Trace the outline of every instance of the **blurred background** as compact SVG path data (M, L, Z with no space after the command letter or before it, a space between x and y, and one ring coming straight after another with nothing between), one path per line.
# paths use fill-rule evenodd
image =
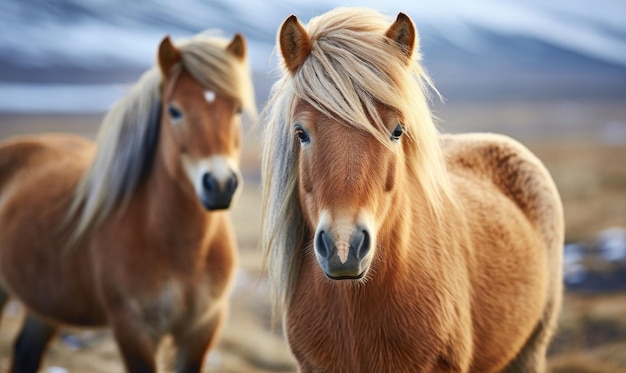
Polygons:
M552 372L626 372L626 3L621 0L570 1L508 0L369 1L311 0L288 2L280 0L176 0L127 1L123 0L0 0L0 140L14 135L45 132L71 132L94 138L104 113L155 60L157 44L168 33L175 41L208 29L220 29L228 37L239 31L247 37L258 105L261 109L277 76L277 58L272 52L278 27L293 12L304 24L312 17L338 6L370 6L393 17L402 10L414 20L420 33L424 62L444 100L432 102L441 132L491 131L511 135L525 144L543 160L553 176L562 195L566 217L565 274L566 295L558 334L549 352ZM238 234L241 262L232 299L232 313L217 349L207 356L207 372L295 372L295 366L280 331L271 329L268 295L261 269L261 256L257 249L259 218L260 148L258 133L247 123L242 167L245 179L244 193L232 213ZM67 330L53 343L45 361L44 372L119 372L123 367L108 331ZM8 366L12 340L22 318L22 306L14 302L8 306L0 323L0 371ZM167 341L161 354L167 366Z

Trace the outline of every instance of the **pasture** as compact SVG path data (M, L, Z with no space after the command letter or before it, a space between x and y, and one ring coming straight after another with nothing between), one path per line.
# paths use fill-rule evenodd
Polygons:
M626 226L626 142L611 132L611 122L626 120L626 109L620 100L582 100L526 101L522 100L490 101L451 101L444 105L436 104L434 110L439 119L439 126L443 132L489 131L509 134L527 145L546 165L554 177L564 204L566 224L566 241L591 241L599 230L612 226ZM243 191L232 213L240 252L240 267L237 272L231 302L231 314L216 349L208 357L206 372L294 372L296 367L279 330L272 331L270 323L270 306L268 289L261 272L261 254L258 248L260 209L260 155L261 147L259 131L253 131L249 124L245 127L241 170L244 177ZM626 297L622 294L604 294L600 295L566 294L558 332L550 354L550 362L554 372L613 372L626 369L623 342L626 338ZM62 367L73 373L119 372L122 368L121 359L108 331L77 331L69 336L65 330L61 338L54 341L46 357L43 371L52 366ZM16 134L49 132L73 132L93 139L103 115L35 115L1 114L0 119L0 139ZM6 370L14 334L22 320L21 307L11 302L0 323L0 370ZM166 342L161 351L162 361L168 361L168 346Z

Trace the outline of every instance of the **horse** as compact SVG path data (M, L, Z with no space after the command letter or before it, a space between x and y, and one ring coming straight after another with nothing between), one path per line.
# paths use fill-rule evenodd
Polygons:
M95 142L77 135L48 133L5 139L0 146L0 306L13 296L26 306L25 320L14 345L11 372L37 372L48 343L61 326L110 327L128 372L155 372L159 342L169 335L176 350L173 363L177 372L200 372L206 352L213 347L228 312L228 299L237 259L236 239L228 210L241 190L242 178L239 167L242 132L242 111L256 116L255 106L245 38L237 32L232 39L219 36L217 32L203 32L175 44L167 35L158 46L157 65L148 70L105 115Z
M284 20L276 34L280 73L263 111L262 195L261 246L274 301L275 321L282 320L284 333L301 372L538 372L546 370L546 350L555 330L562 297L562 253L564 230L562 205L555 184L542 162L519 142L507 136L492 133L444 134L437 129L429 106L433 95L439 94L422 65L417 31L410 17L401 12L393 19L369 8L335 8L302 24L294 14Z

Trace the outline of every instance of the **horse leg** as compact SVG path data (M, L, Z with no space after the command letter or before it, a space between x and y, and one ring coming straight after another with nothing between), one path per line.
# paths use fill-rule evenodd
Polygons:
M127 371L134 373L156 373L156 364L155 357L158 341L158 337L151 334L142 321L142 320L128 312L122 312L111 315L111 325L116 342L122 356Z
M42 356L50 340L55 334L57 327L29 313L27 315L22 328L14 345L14 351L12 365L10 372L17 373L36 373L40 365Z
M9 298L9 296L5 289L1 286L0 287L0 317L1 317L5 306Z
M199 373L201 371L206 353L214 346L223 318L225 311L222 311L207 323L193 329L174 333L174 341L176 348L176 373Z
M503 373L539 373L547 371L546 364L546 356L549 343L551 337L554 332L557 321L560 308L557 301L552 301L547 306L543 317L537 324L531 335L516 357L503 371Z

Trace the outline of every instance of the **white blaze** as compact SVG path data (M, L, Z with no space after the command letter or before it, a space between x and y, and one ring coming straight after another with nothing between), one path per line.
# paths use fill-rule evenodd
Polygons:
M215 101L216 97L216 93L214 91L208 90L206 90L204 95L207 102L211 103Z

